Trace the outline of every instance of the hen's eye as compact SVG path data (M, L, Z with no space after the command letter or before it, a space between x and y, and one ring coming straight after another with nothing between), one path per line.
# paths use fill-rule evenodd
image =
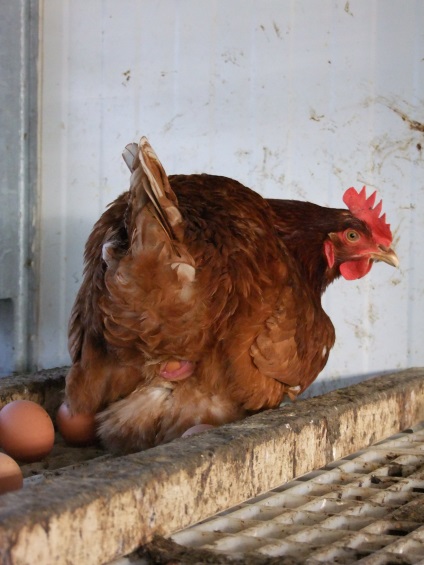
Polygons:
M354 230L346 230L345 235L346 238L348 242L353 243L359 240L360 236L358 232Z

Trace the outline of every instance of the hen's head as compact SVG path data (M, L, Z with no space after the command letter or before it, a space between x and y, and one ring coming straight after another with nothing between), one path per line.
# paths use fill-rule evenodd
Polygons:
M329 233L324 245L324 251L329 270L338 270L343 277L348 280L358 279L368 274L374 261L382 261L396 267L398 266L398 259L395 253L391 248L392 236L389 224L386 223L385 214L381 216L382 200L375 207L376 192L367 198L365 186L359 193L352 187L345 192L343 199L344 203L348 206L350 213L346 212L346 225L343 230ZM349 221L348 214L352 220Z

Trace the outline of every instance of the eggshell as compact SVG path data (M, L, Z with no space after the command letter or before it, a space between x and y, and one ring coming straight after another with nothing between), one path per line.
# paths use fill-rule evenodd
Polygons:
M23 485L23 476L20 468L16 461L4 453L0 453L0 494L20 489Z
M86 445L94 442L96 438L96 427L95 416L91 414L76 414L72 415L67 404L63 402L58 411L56 417L56 423L61 434L67 443L78 445Z
M52 449L54 442L54 427L51 419L42 406L31 401L25 400L16 400L4 406L0 413L0 444L6 453L12 457L21 461L30 462L39 460L46 456Z

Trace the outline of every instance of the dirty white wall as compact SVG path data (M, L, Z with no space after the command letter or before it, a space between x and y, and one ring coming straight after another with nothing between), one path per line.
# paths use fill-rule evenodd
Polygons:
M338 339L320 383L328 387L338 383L337 379L424 364L424 290L424 3L419 0L338 0L314 2L307 0L89 0L45 0L41 2L40 57L40 156L39 282L36 362L39 368L67 364L66 327L70 309L82 279L82 251L90 229L107 204L128 186L128 173L119 155L126 143L147 135L169 173L209 172L233 177L267 196L304 199L341 208L344 188L366 185L379 191L395 236L395 246L402 263L399 270L377 264L368 277L357 282L338 281L327 292L324 303L336 327Z
M0 376L28 368L28 363L35 301L33 295L29 301L29 289L33 287L34 282L31 257L32 253L33 227L32 219L37 197L36 154L37 138L37 113L36 94L37 76L36 55L38 48L38 0L16 0L12 2L0 2L0 233Z

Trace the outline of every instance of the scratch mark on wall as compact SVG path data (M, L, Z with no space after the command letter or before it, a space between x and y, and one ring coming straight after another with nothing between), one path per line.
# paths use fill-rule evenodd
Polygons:
M270 38L264 25L262 23L259 27L260 30L264 33L265 37L266 38L268 43L270 42Z
M397 108L393 107L390 107L390 109L401 117L403 121L404 121L408 124L410 129L416 131L424 133L424 123L418 122L420 121L410 119L406 114Z
M318 114L314 108L310 108L310 120L316 121L318 122L326 116L323 114Z
M221 56L225 63L230 63L236 66L240 66L239 58L240 58L244 57L244 53L242 50L238 49L239 50L233 49L229 49L221 54Z
M176 115L164 125L163 130L164 134L165 133L171 130L174 124L175 120L176 120L184 115L181 113L179 113Z
M273 27L276 34L279 39L281 39L282 38L280 29L276 22L274 20L273 23Z
M131 77L131 70L129 69L122 73L122 74L124 77L124 81L122 83L123 86L126 86L126 82L127 83L130 81Z
M392 160L392 164L394 163L393 159L403 159L412 162L420 159L421 154L412 154L410 150L415 145L416 148L416 138L413 136L409 136L404 139L397 140L392 138L387 133L378 137L371 141L370 146L372 147L374 155L372 159L371 172L381 173L383 167L390 157Z
M372 325L378 321L379 317L378 311L377 310L374 304L370 303L368 309L368 318Z
M345 12L349 15L353 17L353 14L350 9L350 3L348 0L345 4L344 9Z
M363 347L368 347L367 341L371 341L373 338L372 334L365 328L362 321L355 322L350 320L345 320L345 323L353 328L355 337L362 343Z

